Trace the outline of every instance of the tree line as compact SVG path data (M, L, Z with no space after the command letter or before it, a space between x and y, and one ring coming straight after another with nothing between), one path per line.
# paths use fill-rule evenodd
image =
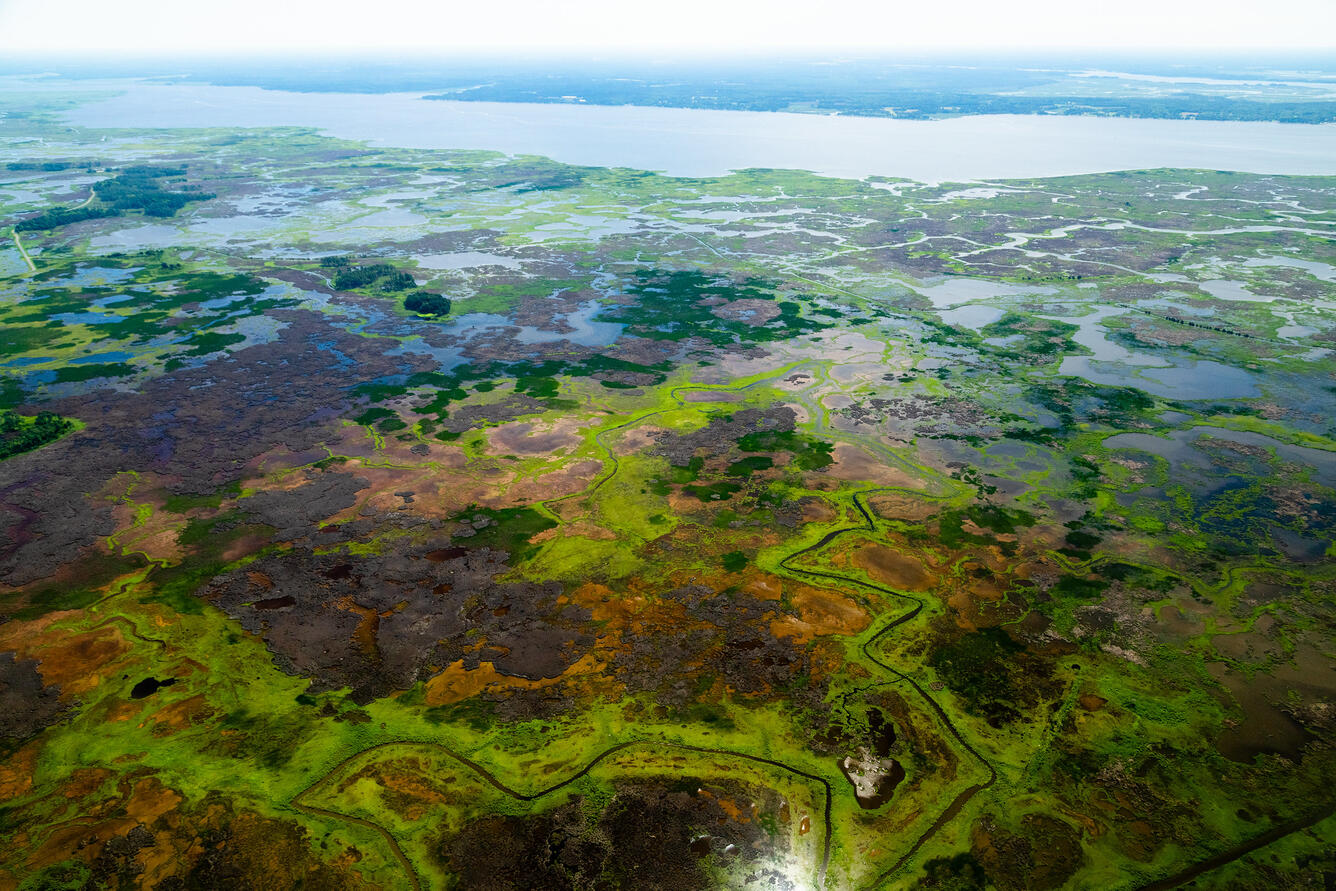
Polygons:
M92 186L93 201L86 206L74 208L56 207L17 223L14 228L20 232L46 230L85 220L118 216L127 211L141 211L147 216L159 218L171 217L188 203L212 199L215 194L189 190L173 191L161 187L160 180L165 177L184 176L187 170L180 167L154 167L138 165L122 169L115 177L100 181Z
M398 271L394 266L387 264L369 264L344 268L334 277L334 287L339 290L348 290L375 285L380 290L390 292L403 291L414 286L416 282L410 274Z
M73 422L54 413L47 411L40 412L33 418L27 418L11 410L0 410L0 460L34 449L60 438L74 428Z

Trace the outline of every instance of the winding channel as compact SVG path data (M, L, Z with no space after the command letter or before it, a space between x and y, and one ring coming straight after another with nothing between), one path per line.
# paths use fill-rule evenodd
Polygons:
M651 738L643 738L615 744L603 750L578 771L563 780L531 793L525 793L512 788L501 781L484 767L440 742L432 740L392 740L373 745L346 757L323 776L292 799L291 806L306 812L352 822L374 830L387 842L414 889L420 891L422 881L395 838L381 826L365 819L302 803L302 799L326 784L347 765L366 754L381 749L400 746L419 746L437 749L473 772L490 786L518 801L531 802L555 792L587 775L600 763L618 752L641 745L736 758L770 766L820 784L824 789L823 856L818 875L818 886L823 886L832 844L832 815L833 789L826 779L778 761L731 750L700 747Z
M624 741L607 747L569 777L537 791L527 793L511 788L481 765L436 740L403 739L383 741L348 755L290 800L291 807L311 815L359 825L381 836L414 891L422 891L422 879L395 837L383 827L367 819L308 804L302 801L327 785L350 764L368 753L397 746L419 746L438 750L505 795L517 801L534 802L575 782L613 755L636 746L651 746L739 759L762 764L821 785L824 792L823 852L817 878L817 888L825 885L833 841L833 790L828 779L777 760L726 749L705 748L648 737ZM894 618L859 646L864 657L891 676L890 684L904 683L914 690L958 745L987 771L987 778L960 791L896 862L873 878L869 886L880 886L906 866L928 841L959 815L972 798L992 787L999 779L995 766L970 744L940 704L915 679L893 667L877 654L880 643L896 628L918 617L925 605L921 598L835 572L793 565L799 558L818 552L849 532L876 532L876 523L866 499L883 492L897 491L891 486L852 492L852 502L861 517L861 524L831 530L816 542L785 555L778 564L787 573L812 580L827 587L850 586L913 602L912 608ZM1336 816L1336 803L1304 817L1281 825L1171 875L1139 886L1139 891L1169 891L1288 836ZM603 437L636 425L652 417L687 406L680 394L690 391L741 392L773 380L776 374L738 388L686 385L669 390L677 409L658 409L597 432L593 438L612 467L583 491L539 502L542 506L576 497L593 495L618 473L618 458ZM801 362L780 371L784 375L807 362Z
M820 784L824 788L823 853L817 876L817 887L824 887L830 860L834 829L832 819L833 791L829 780L785 763L738 751L693 746L647 737L608 746L570 777L537 791L525 793L509 787L481 765L436 740L403 739L382 741L347 756L290 800L291 806L308 814L353 823L376 832L384 840L415 891L422 891L421 877L391 832L369 820L302 802L321 788L352 762L370 752L396 746L421 746L437 749L470 770L490 786L520 802L536 801L582 778L611 755L640 744L740 759L769 766ZM877 656L872 649L894 629L918 616L925 604L921 599L838 573L794 566L793 561L822 549L841 536L851 532L875 532L876 522L862 499L883 491L895 491L891 486L853 493L852 500L864 523L829 531L817 542L787 554L778 564L787 573L812 579L831 587L831 583L862 588L886 596L910 600L914 606L889 622L860 646L865 658L892 676L892 683L905 682L924 700L954 740L988 772L988 778L961 791L894 864L876 876L872 883L878 886L905 866L927 841L957 816L971 799L997 782L997 769L969 743L941 706L918 683ZM618 459L603 437L664 413L687 407L681 393L689 391L741 392L773 380L808 362L798 362L766 377L740 387L687 385L669 390L677 409L659 409L599 431L593 438L611 464L611 469L583 491L537 503L544 506L574 497L590 497L618 473Z
M852 578L839 573L792 566L792 561L806 554L822 549L838 537L850 532L875 531L876 523L861 498L888 489L875 489L853 493L852 501L864 520L864 525L847 527L830 531L818 541L783 558L779 563L786 571L811 578L859 587L885 595L912 601L914 607L889 622L859 647L865 658L893 676L896 682L907 683L930 708L957 743L988 771L988 780L970 786L960 792L947 807L894 864L876 877L875 884L880 884L902 868L928 840L954 818L975 795L991 787L999 779L995 767L975 748L969 744L938 702L929 695L919 683L882 660L873 651L873 647L894 629L916 617L925 606L922 600L873 583Z
M1140 886L1137 891L1168 891L1181 886L1207 873L1240 859L1249 854L1291 835L1316 825L1336 815L1336 802L1330 804L1307 816L1279 825L1260 835L1199 862L1168 877Z

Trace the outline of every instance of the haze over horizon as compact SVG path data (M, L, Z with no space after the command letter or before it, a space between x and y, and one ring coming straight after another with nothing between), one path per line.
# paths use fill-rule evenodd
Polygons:
M25 56L92 53L132 56L198 53L385 51L511 52L552 51L741 53L839 47L848 50L1034 49L1055 50L1165 50L1246 49L1252 52L1336 49L1336 4L1322 0L1279 0L1260 18L1255 4L1238 0L1132 0L1074 5L1063 0L1033 0L1005 5L976 0L905 8L859 0L825 3L818 18L805 2L745 0L726 4L687 0L674 6L670 17L654 7L630 8L610 0L584 0L559 5L530 0L466 7L415 0L383 0L370 15L365 5L347 0L234 1L224 8L210 4L187 5L165 0L126 0L113 4L79 0L3 0L0 4L0 52Z

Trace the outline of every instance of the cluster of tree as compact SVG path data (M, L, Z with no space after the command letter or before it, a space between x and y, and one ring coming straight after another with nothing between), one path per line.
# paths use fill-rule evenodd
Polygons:
M211 199L214 195L200 192L172 191L162 188L159 180L164 177L184 175L184 168L157 168L138 166L126 169L112 179L99 182L93 188L98 200L116 211L139 210L152 217L171 217L189 202Z
M350 265L350 259L345 256L330 256L321 258L320 265L323 268L342 268Z
M405 290L412 287L416 284L415 280L410 274L402 272L395 272L395 273L381 280L378 285L383 290L396 292Z
M52 208L34 217L18 222L14 228L20 232L45 230L86 220L120 215L117 210L102 207L89 206L72 209L66 208Z
M91 169L95 166L93 162L41 161L43 162L29 161L13 161L6 164L7 170L22 171L56 172L78 168Z
M169 177L180 177L185 176L187 171L185 167L156 167L149 165L132 165L121 170L121 176L154 178Z
M0 410L0 460L25 452L30 451L61 437L73 428L73 422L51 412L42 411L35 418L29 419L9 410Z
M213 198L213 194L196 191L171 191L163 188L159 181L164 177L185 175L185 168L153 167L139 165L126 168L112 178L98 182L92 188L94 200L86 206L75 208L52 208L16 224L15 229L21 232L49 229L89 219L117 216L126 211L141 211L150 217L171 217L190 201L201 201Z
M334 285L339 291L369 286L375 284L381 291L394 292L405 290L414 286L416 282L411 275L398 271L390 264L372 264L345 268L335 276Z
M443 317L449 315L451 308L451 301L442 295L419 291L410 295L405 299L404 306L409 311L422 315Z
M337 289L344 290L368 286L384 275L390 274L396 271L393 267L387 264L373 264L347 268L335 275L334 284Z

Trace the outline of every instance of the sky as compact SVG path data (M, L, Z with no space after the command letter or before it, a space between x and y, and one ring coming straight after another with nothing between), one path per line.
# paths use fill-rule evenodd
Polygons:
M661 4L637 0L202 0L0 0L0 54L21 55L214 53L439 50L455 53L508 51L576 54L591 49L610 53L643 51L721 54L758 51L838 48L873 50L1084 48L1148 49L1229 47L1263 51L1289 48L1336 49L1336 0L867 0L673 0Z

